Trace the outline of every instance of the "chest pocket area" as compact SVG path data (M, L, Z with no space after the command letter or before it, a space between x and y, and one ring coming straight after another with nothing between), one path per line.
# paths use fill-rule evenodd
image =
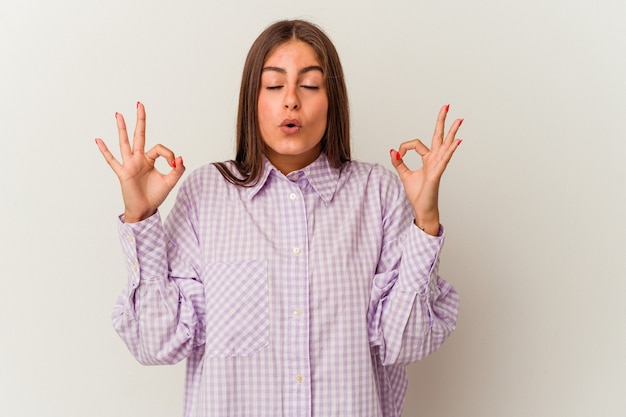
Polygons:
M205 288L206 312L206 334L205 355L212 357L248 356L257 353L269 345L269 309L267 273L267 262L263 260L250 260L248 261L222 262L211 263L207 267L203 279Z

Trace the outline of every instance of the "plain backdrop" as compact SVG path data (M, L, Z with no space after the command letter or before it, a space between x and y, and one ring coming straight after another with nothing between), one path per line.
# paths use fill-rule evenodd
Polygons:
M115 224L122 205L118 182L98 151L93 138L102 137L118 155L114 112L122 112L134 127L135 101L142 100L148 111L148 144L164 143L183 156L188 169L233 157L235 116L241 70L249 45L266 26L281 18L305 18L322 26L335 43L343 61L351 101L354 156L390 167L388 150L415 136L429 141L439 106L451 102L450 116L466 118L458 137L465 139L444 176L441 197L442 221L448 233L440 273L460 291L461 307L457 330L439 352L409 368L410 384L404 416L456 416L626 416L626 197L626 47L626 3L622 0L433 1L280 0L223 2L198 0L4 1L0 4L0 149L2 175L0 185L0 416L13 417L141 417L182 416L184 365L146 368L136 363L112 328L110 318L114 301L127 280ZM172 205L171 197L161 209L166 213ZM414 168L419 158L408 158Z

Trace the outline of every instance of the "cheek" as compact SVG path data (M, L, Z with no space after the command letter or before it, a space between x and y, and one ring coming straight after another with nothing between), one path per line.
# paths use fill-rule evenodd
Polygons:
M327 124L328 114L328 104L327 100L325 100L321 102L317 108L316 114L316 118L319 120L320 124L326 125Z

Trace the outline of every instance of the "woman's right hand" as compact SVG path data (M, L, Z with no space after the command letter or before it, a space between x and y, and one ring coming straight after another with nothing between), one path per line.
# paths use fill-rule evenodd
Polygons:
M154 214L181 177L185 170L181 156L177 158L171 150L159 144L144 152L145 141L146 119L145 109L142 103L137 103L137 120L133 138L133 145L130 144L123 116L119 112L115 115L117 124L122 163L118 162L108 149L103 140L98 137L95 141L100 151L117 176L120 182L125 206L124 221L128 223L136 222L146 219ZM155 168L155 161L160 157L164 157L172 169L169 173L163 174Z

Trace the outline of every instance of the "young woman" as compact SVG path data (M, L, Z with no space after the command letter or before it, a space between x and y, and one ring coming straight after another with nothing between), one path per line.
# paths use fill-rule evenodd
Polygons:
M129 284L115 305L113 325L133 354L142 364L172 364L187 358L185 416L400 416L407 385L405 366L435 351L454 329L458 310L458 294L437 274L443 235L438 209L438 188L445 167L461 140L454 138L462 120L455 120L446 135L443 128L449 106L440 109L430 149L419 140L407 141L389 155L398 175L374 164L351 161L348 102L341 64L333 44L317 26L299 20L277 22L266 29L251 46L243 71L237 127L236 160L202 166L184 180L171 213L163 226L157 209L185 171L183 160L161 144L145 151L145 108L139 102L133 144L129 141L123 116L116 114L122 162L118 162L99 138L95 142L120 181L125 207L119 229L129 271ZM407 151L415 151L422 157L423 167L413 172L401 160ZM173 167L167 175L155 170L154 163L161 156Z

